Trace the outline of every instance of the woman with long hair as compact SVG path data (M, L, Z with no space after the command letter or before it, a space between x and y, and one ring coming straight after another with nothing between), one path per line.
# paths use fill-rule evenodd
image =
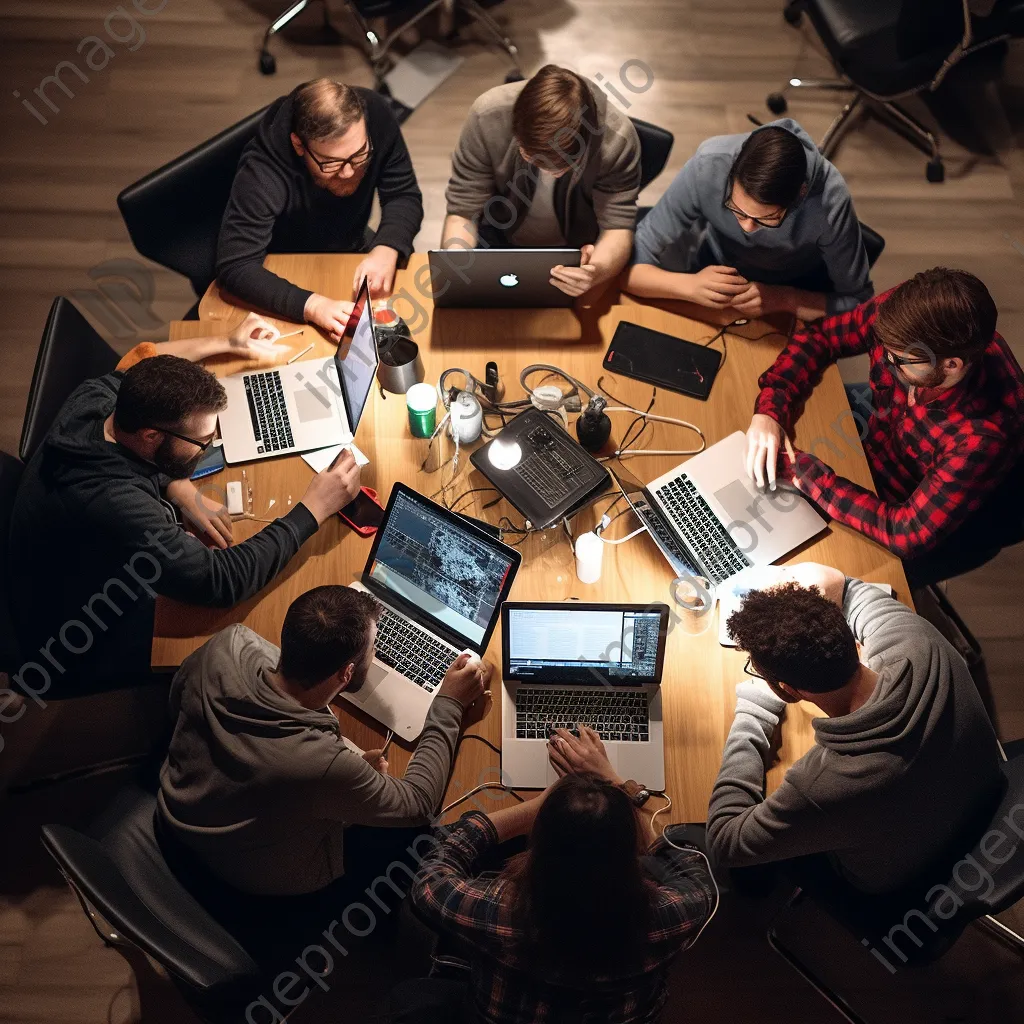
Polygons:
M654 1021L665 999L667 965L693 939L714 911L717 894L703 854L670 842L673 832L653 840L648 822L619 783L597 734L583 727L580 736L556 740L555 764L567 773L537 799L487 814L471 811L455 824L423 867L411 891L415 906L425 921L459 941L472 965L468 986L440 979L426 979L401 985L392 996L392 1017L397 1022L456 1021L519 1024L535 1022L629 1024ZM479 861L503 841L528 834L527 852L512 859L497 876L477 875ZM574 764L591 770L570 772Z

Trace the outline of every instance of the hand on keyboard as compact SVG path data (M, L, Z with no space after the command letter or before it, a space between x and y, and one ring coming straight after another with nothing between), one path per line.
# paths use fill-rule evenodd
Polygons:
M577 736L565 729L556 729L548 743L548 752L552 765L560 776L569 773L593 773L617 785L622 784L623 780L618 776L610 762L604 745L598 733L589 727L581 724L577 726Z
M482 661L472 661L470 654L463 652L455 661L448 670L438 691L438 695L452 697L461 704L465 712L483 695L491 677L492 667L489 663Z

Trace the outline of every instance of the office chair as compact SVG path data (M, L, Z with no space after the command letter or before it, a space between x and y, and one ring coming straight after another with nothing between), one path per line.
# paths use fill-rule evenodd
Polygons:
M166 986L161 994L148 957L167 974L187 1004L203 1021L241 1020L246 1002L258 996L261 985L268 991L270 982L240 943L204 909L169 867L156 831L156 798L134 784L120 792L109 810L85 833L54 823L42 828L42 844L55 861L103 943L116 949L131 966L139 984L140 1000L167 998ZM140 1019L151 1019L143 1005Z
M117 197L118 206L135 248L144 256L188 278L196 295L201 297L215 277L217 238L241 153L256 133L259 123L270 108L265 107L124 189Z
M10 524L18 486L24 466L22 462L8 453L0 451L0 580L5 582L0 588L0 672L10 675L22 664L17 637L11 615L10 598L6 581L10 579L9 564L9 546Z
M44 439L67 398L84 380L105 375L114 369L119 358L70 301L59 296L52 303L42 335L27 401L19 448L20 459L27 464Z
M778 924L785 913L808 898L832 917L873 954L881 957L894 968L921 966L934 962L947 952L970 923L976 922L1005 940L1024 956L1024 938L993 916L1013 906L1024 894L1024 844L1008 830L1007 817L1024 803L1024 751L1015 756L1001 765L1007 785L997 802L992 800L972 829L974 839L963 843L945 859L941 869L933 869L897 894L874 896L855 890L817 860L805 859L807 881L798 886L768 927L768 942L849 1024L867 1024L845 999L815 974L779 936ZM960 865L971 865L971 858L989 872L994 884L989 894L968 888L978 876L969 869L965 881L960 881ZM935 885L947 885L961 905L952 917L944 915L954 899L928 900L927 895ZM1010 854L1001 864L993 864L993 855L998 848L989 842L992 832L1002 833L1009 842ZM913 929L897 943L904 928ZM1006 848L999 850L999 857L1006 855Z
M967 56L1024 33L1024 0L998 0L988 17L972 17L968 0L794 0L784 9L787 22L796 25L806 13L840 77L828 80L789 79L788 87L846 91L855 93L827 129L819 147L825 156L832 156L843 129L861 114L873 115L927 154L926 180L937 183L945 178L938 137L895 100L923 92L934 92L954 66ZM788 103L783 91L768 95L767 106L776 116L785 113Z
M506 82L519 81L523 79L518 57L518 49L491 14L475 0L344 0L345 11L355 23L365 44L366 55L374 76L375 86L379 91L388 92L383 77L390 65L390 52L400 35L407 31L428 15L445 5L463 10L487 29L512 60L514 67L506 78ZM265 76L276 73L276 60L269 50L270 39L310 5L311 0L297 0L268 25L259 56L259 69ZM367 19L387 16L415 6L416 11L382 41L369 25ZM323 10L323 25L330 38L338 37L330 24L327 0L318 0Z
M640 190L646 188L663 170L669 158L674 142L674 135L668 130L636 118L629 118L638 134L640 143L640 167L641 173ZM637 224L651 211L652 207L638 207L637 216Z

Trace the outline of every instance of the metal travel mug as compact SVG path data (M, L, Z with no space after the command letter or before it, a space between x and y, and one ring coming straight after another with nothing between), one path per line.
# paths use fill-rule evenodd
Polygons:
M375 313L375 330L380 358L377 373L378 380L384 391L394 394L406 394L410 388L424 379L424 370L417 344L412 340L408 325L390 309L384 309Z

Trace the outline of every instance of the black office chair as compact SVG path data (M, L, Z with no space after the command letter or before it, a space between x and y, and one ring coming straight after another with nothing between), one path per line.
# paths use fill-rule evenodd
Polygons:
M938 88L952 67L971 54L1024 34L1024 0L998 0L988 17L972 17L966 0L796 0L785 7L786 20L796 25L805 13L824 45L840 77L833 80L790 79L789 87L849 91L855 93L823 136L819 149L828 157L836 149L842 129L858 114L869 112L928 155L927 180L940 183L945 176L937 137L895 100ZM778 116L788 109L784 92L768 95L767 107Z
M116 949L138 973L149 968L140 952L164 969L191 1008L205 1021L242 1020L241 1009L270 983L253 959L236 939L201 906L168 865L155 828L156 801L154 796L132 785L121 792L112 806L86 834L59 824L43 826L42 844L57 864L103 943ZM141 996L151 992L152 986L139 984ZM150 1019L143 1005L141 1019Z
M669 158L674 142L674 135L668 130L636 118L630 118L640 140L641 191L649 185L663 170ZM637 224L650 212L651 206L638 207Z
M21 460L27 463L42 442L56 418L61 407L73 391L85 380L112 372L119 358L70 301L63 297L57 297L51 306L41 339L27 402L19 448Z
M22 663L19 647L10 609L10 597L6 583L10 579L9 564L9 547L10 525L17 489L24 467L22 462L8 453L0 451L0 582L0 671L10 676Z
M367 59L370 64L378 91L387 92L384 76L391 66L390 52L401 35L444 4L445 0L343 0L344 9L355 23L364 42ZM456 13L463 11L483 25L510 57L514 66L505 82L520 81L523 77L518 58L518 49L492 15L475 0L455 0ZM269 24L264 36L259 57L259 70L267 76L276 73L276 60L268 49L271 38L308 7L312 0L297 0ZM412 13L383 40L370 28L367 19L402 14L407 10ZM340 36L330 23L327 2L318 0L323 10L323 33L326 41L340 40Z
M850 887L816 861L809 861L808 881L795 890L768 929L768 943L851 1024L866 1024L844 997L818 977L779 936L780 917L807 898L839 922L859 943L878 956L895 969L927 965L946 953L972 921L985 926L1024 954L1024 938L993 916L1013 906L1024 894L1024 844L1008 827L1009 816L1024 804L1024 752L1003 763L1006 787L999 801L993 800L971 830L975 839L965 842L945 859L945 863L897 894L872 897ZM988 871L994 882L989 894L968 888L978 876L971 873L969 857ZM954 898L928 900L927 895L935 885L946 885L961 905L951 917L946 914ZM1001 849L990 841L992 832L1001 832L1006 840ZM998 850L998 858L1010 854L1000 865L989 855ZM967 865L966 878L961 882L959 865Z
M245 146L255 135L260 122L270 107L265 107L124 189L116 199L135 249L144 256L188 278L196 295L201 297L215 277L217 239L239 160Z

